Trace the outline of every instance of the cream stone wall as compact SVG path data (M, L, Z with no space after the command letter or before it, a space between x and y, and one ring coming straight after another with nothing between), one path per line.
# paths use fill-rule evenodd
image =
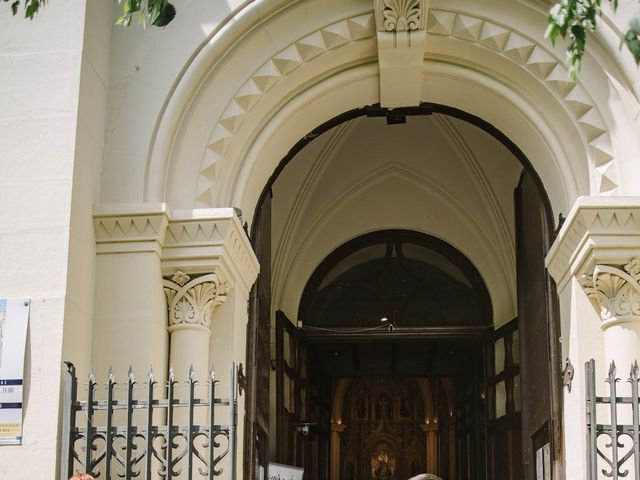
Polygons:
M92 224L92 205L97 194L96 186L102 152L108 76L108 56L111 9L101 2L62 2L53 2L32 22L10 16L8 7L0 11L0 125L1 199L0 216L2 227L0 235L0 296L31 298L31 308L25 364L25 380L23 446L0 448L0 478L56 477L59 448L58 432L60 379L63 359L74 360L86 373L89 361L92 322L95 245Z
M165 30L114 27L115 1L51 1L33 22L10 17L7 7L0 11L0 200L0 296L32 298L25 372L24 446L0 448L0 478L56 477L61 360L72 359L83 377L91 363L102 369L112 362L125 369L127 363L166 362L169 357L161 278L186 265L191 272L206 273L216 268L238 281L211 332L208 355L218 363L243 359L246 298L258 268L253 257L200 238L190 243L155 235L150 251L99 251L111 242L96 243L95 215L147 214L161 202L167 227L228 219L236 233L242 229L227 207L240 207L249 226L265 182L292 146L314 128L341 113L380 101L379 48L371 0L177 0L178 16ZM492 124L523 150L543 182L555 215L568 212L581 196L622 198L640 193L640 75L629 53L619 49L619 35L637 2L623 1L617 15L607 11L598 34L592 36L579 81L568 80L563 43L552 47L545 38L545 2L432 0L426 21L423 64L411 81L421 100L454 106ZM440 162L463 163L464 150L440 140L430 161L440 168L429 170L420 156L397 158L397 153L411 151L408 140L349 151L334 137L333 153L328 155L329 140L310 145L309 157L286 170L291 182L308 182L309 189L288 197L274 217L278 242L274 299L294 319L301 289L318 262L336 246L361 233L382 227L413 228L447 239L474 261L490 288L498 325L514 314L511 221L507 190L517 176L517 169L503 170L490 161L484 174L495 191L497 209L479 207L472 194L482 188L469 170L453 183ZM577 369L592 355L603 365L605 338L594 309L572 271L560 285L563 357L570 357ZM584 449L566 448L583 438L583 385L578 377L571 393L564 396L565 478L584 477ZM459 126L461 135L484 157L507 158L500 149L474 138L474 130ZM439 207L429 216L415 207L426 200ZM134 316L143 327L133 336L128 328ZM356 158L343 171L331 162ZM145 348L116 350L123 338L127 346L143 344ZM392 80L384 89L403 88ZM313 153L327 162L314 164Z

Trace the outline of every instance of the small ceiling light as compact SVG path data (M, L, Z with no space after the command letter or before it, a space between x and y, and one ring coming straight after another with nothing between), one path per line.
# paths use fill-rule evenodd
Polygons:
M337 351L334 351L333 354L333 356L337 357L338 356L341 354Z
M380 323L381 322L383 323L388 321L388 318L387 317L383 317L380 319Z

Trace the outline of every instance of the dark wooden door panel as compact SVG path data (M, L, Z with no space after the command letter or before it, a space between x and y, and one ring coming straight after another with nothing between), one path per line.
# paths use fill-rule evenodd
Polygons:
M261 466L266 471L268 465L269 437L269 397L270 353L269 349L271 296L271 194L265 198L256 215L252 239L252 245L257 258L260 263L260 273L251 291L249 305L249 320L247 326L247 377L248 381L245 406L245 433L244 476L245 480L254 480Z
M520 480L523 478L521 431L521 384L519 351L520 337L518 329L518 319L516 318L496 331L486 345L486 390L488 457L488 479Z
M561 416L559 371L560 367L557 357L558 348L557 327L557 301L552 282L544 267L544 258L550 243L551 232L550 215L545 209L544 197L532 176L525 171L515 192L518 325L520 336L522 391L522 459L524 467L524 479L535 479L534 443L552 443L555 461L560 461L560 450L559 437ZM539 432L545 432L546 438L541 438ZM553 427L545 429L545 424ZM554 439L549 433L554 431Z

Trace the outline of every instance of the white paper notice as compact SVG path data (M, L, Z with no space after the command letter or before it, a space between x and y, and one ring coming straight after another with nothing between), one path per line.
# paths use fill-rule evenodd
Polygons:
M544 480L543 452L543 448L539 448L536 452L536 480Z
M275 463L269 463L268 474L270 480L302 480L303 478L304 469L303 468Z
M22 413L23 391L23 375L27 326L29 314L29 301L25 299L0 299L0 445L19 445L22 441Z
M550 444L548 443L543 446L543 453L544 475L544 480L551 480L551 465Z

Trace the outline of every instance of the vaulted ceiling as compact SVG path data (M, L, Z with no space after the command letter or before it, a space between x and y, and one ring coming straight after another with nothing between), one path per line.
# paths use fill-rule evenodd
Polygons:
M273 187L273 230L272 235L273 307L284 311L292 319L296 319L301 294L307 281L319 263L338 246L362 234L381 229L398 228L417 230L443 239L467 256L480 272L490 293L496 326L503 324L516 316L513 194L523 167L501 143L479 128L467 122L441 114L427 116L409 116L404 124L388 125L385 118L361 117L341 124L321 135L296 155L283 171Z

